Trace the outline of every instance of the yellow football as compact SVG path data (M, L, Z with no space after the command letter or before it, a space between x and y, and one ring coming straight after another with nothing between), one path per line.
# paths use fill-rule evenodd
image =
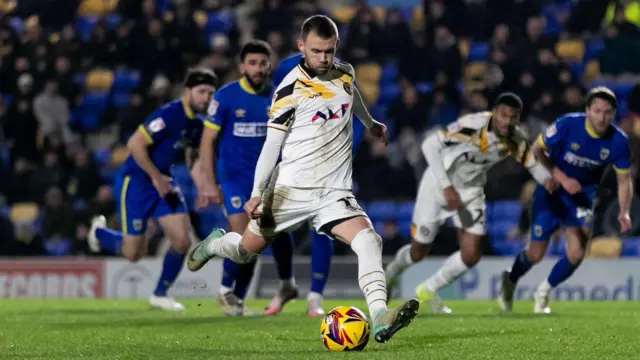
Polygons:
M364 313L355 307L343 306L332 309L323 319L320 327L323 342L326 348L330 351L359 351L363 350L369 341L370 333L370 325Z

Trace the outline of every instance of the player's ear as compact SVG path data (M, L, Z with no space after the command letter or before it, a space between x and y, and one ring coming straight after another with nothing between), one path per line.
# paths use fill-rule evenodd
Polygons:
M304 54L304 43L302 39L300 37L297 41L297 44L298 50Z
M245 73L245 66L243 62L241 61L238 66L238 70L239 68L240 73L244 75Z

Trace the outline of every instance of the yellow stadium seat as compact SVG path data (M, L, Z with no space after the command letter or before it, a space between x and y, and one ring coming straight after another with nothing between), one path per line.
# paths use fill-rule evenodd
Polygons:
M588 82L590 82L597 79L601 77L600 69L600 65L598 60L592 60L587 63L584 74L583 75L583 81Z
M484 62L475 62L469 64L465 66L464 73L464 79L467 81L474 81L482 78L486 71L488 65Z
M344 24L350 22L353 17L355 16L356 12L356 10L352 7L338 7L333 9L333 17L339 22Z
M385 8L377 6L379 7L376 7L372 8L372 11L377 22L382 23L384 23L386 12Z
M9 216L12 223L17 224L33 223L37 220L39 213L39 208L36 203L28 202L23 203L16 203L11 207Z
M620 255L622 247L622 240L616 237L599 237L592 240L589 250L588 255L589 258L618 258Z
M204 11L198 10L194 12L193 17L194 22L196 23L199 28L203 28L207 25L208 18L207 14Z
M105 15L112 11L116 8L118 4L118 0L82 0L77 12L77 15L82 16L98 16Z
M368 106L375 104L378 100L380 92L379 85L376 83L358 83L358 88Z
M357 66L355 70L356 72L356 76L358 84L365 83L373 83L378 84L380 79L382 70L379 64L373 63L366 64L361 64Z
M420 6L418 6L414 7L413 11L412 22L414 25L422 25L424 22L424 9L421 4Z
M129 155L129 151L126 146L120 146L116 148L111 152L110 165L117 166L119 166L123 164Z
M463 84L463 90L465 94L470 94L472 91L479 90L481 91L485 89L485 85L483 80L468 80L470 81L465 81Z
M88 91L101 92L108 92L111 88L114 78L113 72L106 70L93 70L87 74L86 79L85 87Z
M556 52L558 56L566 61L571 62L582 62L585 52L585 46L583 41L579 40L561 40L556 46Z
M466 59L468 58L470 43L468 40L460 40L458 43L458 48L461 55L462 59Z

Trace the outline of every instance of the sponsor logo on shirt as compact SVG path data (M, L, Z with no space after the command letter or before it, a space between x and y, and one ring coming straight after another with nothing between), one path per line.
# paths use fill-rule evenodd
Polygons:
M236 122L234 124L233 135L240 137L262 137L266 136L267 130L266 123L252 123Z
M602 164L601 162L591 159L579 156L571 152L567 151L564 156L564 160L568 163L572 165L577 167L588 168L593 168L601 166Z

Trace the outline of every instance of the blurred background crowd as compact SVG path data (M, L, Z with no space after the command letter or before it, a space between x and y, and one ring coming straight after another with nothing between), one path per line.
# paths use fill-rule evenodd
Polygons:
M338 22L342 38L338 56L355 65L358 84L376 118L389 126L392 143L386 148L365 138L353 162L357 196L385 240L385 253L392 253L409 239L409 224L417 185L426 165L419 146L430 127L447 124L464 114L487 109L500 91L515 91L526 103L522 121L532 139L560 114L582 110L586 90L597 85L607 85L617 94L620 105L616 120L631 139L634 175L639 160L640 102L640 2L635 0L437 0L414 1L337 3L333 1L251 0L0 0L0 251L0 255L42 255L61 256L87 253L86 236L91 215L107 214L112 227L118 227L111 184L112 175L127 156L125 144L128 137L153 109L177 96L185 70L197 64L213 69L225 83L240 77L237 67L239 47L250 38L266 39L274 49L273 65L296 51L295 42L302 21L312 14L324 13ZM485 248L488 254L512 254L520 248L528 233L528 206L533 186L528 173L512 161L505 161L490 171L487 189L489 230ZM615 177L608 173L600 197L596 235L616 236ZM213 208L192 217L197 233L225 224L221 209ZM190 204L196 196L184 167L177 166L176 175ZM639 256L640 242L631 237L620 242L618 255ZM456 246L451 228L444 228L437 252L447 253ZM152 255L162 238L152 225ZM640 218L629 235L640 235ZM550 251L562 250L561 235ZM308 248L299 243L299 253Z

